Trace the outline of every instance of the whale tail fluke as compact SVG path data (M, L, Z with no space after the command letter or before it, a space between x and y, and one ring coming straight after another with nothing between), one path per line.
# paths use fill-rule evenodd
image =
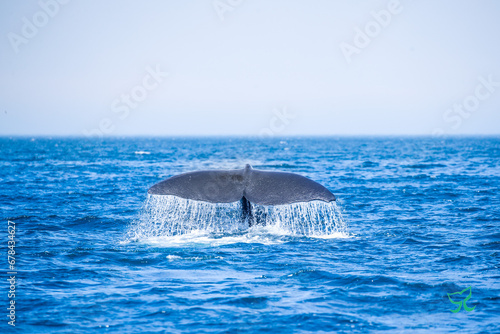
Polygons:
M263 205L282 205L301 202L319 201L330 202L336 200L335 196L327 189L318 183L298 174L286 172L278 172L255 170L249 165L242 169L230 170L211 170L190 172L171 177L152 186L147 193L154 195L171 195L187 199L216 203L227 203L241 201L242 209L242 219L248 220L249 226L253 224L256 218L252 210L252 204Z

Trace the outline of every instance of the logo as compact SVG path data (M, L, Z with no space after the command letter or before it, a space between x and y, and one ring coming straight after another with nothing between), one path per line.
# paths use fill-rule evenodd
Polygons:
M462 306L468 312L473 311L477 305L471 308L468 307L466 303L471 297L471 287L469 287L459 292L449 293L447 293L449 299L452 304L458 305L458 308L454 310L450 310L452 311L450 312L457 313L461 310ZM469 293L466 298L462 301L456 301L452 300L450 296L455 295L461 295L467 291L469 291Z

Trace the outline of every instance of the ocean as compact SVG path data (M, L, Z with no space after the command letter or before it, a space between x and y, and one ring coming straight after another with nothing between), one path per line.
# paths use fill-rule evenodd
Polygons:
M0 208L3 285L0 332L34 333L403 333L500 333L500 137L472 137L440 138L422 137L228 138L4 138L0 138ZM150 186L171 176L194 170L243 168L248 162L254 169L291 172L303 175L327 187L338 199L332 204L314 202L266 209L273 222L249 227L237 220L238 204L212 204L147 195Z

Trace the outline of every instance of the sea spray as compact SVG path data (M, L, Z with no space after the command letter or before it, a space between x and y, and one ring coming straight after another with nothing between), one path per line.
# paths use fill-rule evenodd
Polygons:
M341 211L336 202L332 202L328 203L320 201L312 201L310 202L305 202L274 206L265 206L257 205L253 206L254 213L258 219L259 223L268 226L275 226L275 228L285 234L313 237L321 237L339 234L347 235L347 226L342 216Z
M138 219L132 223L127 235L127 240L136 241L160 237L169 237L183 235L199 231L210 234L230 234L244 231L249 228L248 223L241 219L242 206L240 202L228 203L211 203L180 198L175 196L148 195ZM341 211L335 202L328 203L319 201L308 202L274 206L252 205L252 210L258 226L267 226L269 231L279 234L314 237L325 237L337 235L342 236L347 234L347 227L342 217Z
M138 240L156 237L181 235L190 233L194 231L205 231L211 233L228 233L235 232L245 227L240 221L241 211L241 205L238 203L211 203L180 198L175 196L148 195L138 219L132 224L128 234L130 240Z

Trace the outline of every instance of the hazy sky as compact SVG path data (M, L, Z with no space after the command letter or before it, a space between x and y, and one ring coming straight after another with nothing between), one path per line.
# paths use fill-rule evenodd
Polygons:
M0 9L0 135L260 135L431 134L436 131L448 134L500 134L500 2L493 0L463 1L457 0L344 1L328 0L161 0L156 1L94 0L1 1Z

